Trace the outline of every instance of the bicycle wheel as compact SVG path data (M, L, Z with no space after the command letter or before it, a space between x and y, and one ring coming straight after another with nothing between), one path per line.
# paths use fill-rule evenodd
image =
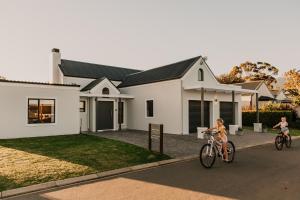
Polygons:
M216 157L216 152L214 147L211 147L211 144L207 144L203 145L200 151L199 157L200 159L200 161L203 167L207 168L211 168L213 165L215 161Z
M234 161L235 155L235 146L233 142L232 141L228 141L227 144L228 159L229 164L230 163Z
M285 139L285 144L287 148L290 148L291 146L292 140L290 134L288 134Z
M277 135L279 136L276 136L275 141L275 145L276 149L280 151L281 149L282 151L283 145L283 140L284 140L282 136L281 135Z

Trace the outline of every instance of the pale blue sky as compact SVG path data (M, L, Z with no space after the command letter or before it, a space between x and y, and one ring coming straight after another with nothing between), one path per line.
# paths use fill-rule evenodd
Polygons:
M10 79L40 81L48 81L49 73L49 62L50 50L55 47L61 49L63 58L131 68L147 69L200 55L208 56L208 63L214 72L218 74L228 71L230 67L245 61L266 61L280 67L281 73L292 67L300 67L300 1L296 0L279 1L273 0L254 0L248 1L234 0L220 1L212 0L208 1L194 0L102 0L47 0L0 0L0 74Z

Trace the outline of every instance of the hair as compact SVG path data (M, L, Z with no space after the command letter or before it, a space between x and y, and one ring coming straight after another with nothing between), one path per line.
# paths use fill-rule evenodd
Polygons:
M217 121L218 122L222 123L223 124L224 124L224 120L222 118L218 118Z

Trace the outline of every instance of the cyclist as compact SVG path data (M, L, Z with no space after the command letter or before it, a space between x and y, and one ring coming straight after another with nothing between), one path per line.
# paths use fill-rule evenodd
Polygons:
M224 158L223 158L225 162L229 162L228 158L227 145L227 141L228 143L226 128L225 128L223 119L220 118L216 120L216 126L212 128L208 129L207 130L207 131L211 131L215 129L217 130L216 140L220 141L222 142L222 146L224 153Z
M275 128L280 126L281 130L281 132L285 135L283 136L287 136L289 132L287 119L286 118L285 116L281 117L281 121L279 123L272 127Z

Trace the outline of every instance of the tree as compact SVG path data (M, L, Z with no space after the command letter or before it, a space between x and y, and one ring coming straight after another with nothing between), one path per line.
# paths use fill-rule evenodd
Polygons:
M263 80L265 81L267 86L271 88L273 87L272 84L277 82L275 76L278 75L278 68L268 63L264 62L258 62L256 63L248 62L249 61L242 63L238 66L234 66L228 74L224 74L219 77L220 82L225 83L238 83L246 81L252 81Z
M5 80L6 78L5 77L0 75L0 79Z
M284 85L284 89L290 94L296 104L300 105L300 71L295 70L297 69L292 69L285 73L285 77L286 81Z
M242 77L238 67L234 66L228 74L223 74L216 78L220 81L218 82L220 82L224 84L231 84L245 82L244 78Z

